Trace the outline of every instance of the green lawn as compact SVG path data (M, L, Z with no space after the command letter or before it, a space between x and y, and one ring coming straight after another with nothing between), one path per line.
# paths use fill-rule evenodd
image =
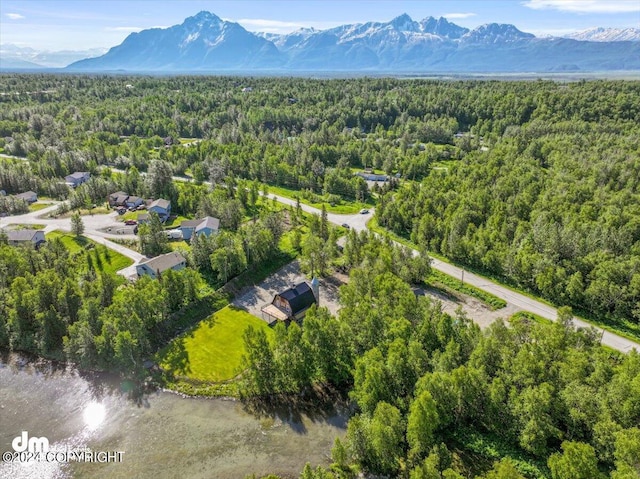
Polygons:
M84 251L90 254L94 265L97 270L109 273L115 273L119 270L129 266L133 264L133 260L102 245L96 243L83 236L77 238L74 234L68 233L63 233L58 231L54 231L46 234L46 238L49 242L55 238L60 238L63 244L69 251L72 254Z
M240 309L228 305L201 322L193 329L175 339L165 348L158 353L158 361L162 368L171 372L176 376L190 380L209 382L220 382L232 379L242 372L242 357L245 352L243 337L244 332L250 325L256 329L263 329L269 337L273 335L273 330L263 321Z
M52 205L49 204L37 202L29 205L29 211L32 212L38 211L48 207Z
M354 201L350 201L342 200L340 204L332 205L326 202L312 202L307 200L302 197L300 191L293 189L278 186L268 185L268 194L274 194L292 199L296 199L296 197L300 197L301 204L305 204L321 210L323 204L324 204L328 212L339 214L353 214L357 213L364 208L371 208L375 204L371 201L366 203Z
M164 223L164 228L167 229L173 229L178 227L181 225L182 221L186 221L191 218L189 218L179 215L171 215L168 220Z
M493 310L504 308L508 304L504 300L494 295L467 283L462 283L460 279L455 278L432 268L431 273L425 282L430 285L447 290L453 290L474 297L487 305Z
M43 224L11 224L10 226L9 224L9 229L14 230L24 229L37 230L41 230L45 229L45 225Z
M182 241L169 241L168 244L172 251L181 250L187 251L191 251L191 247L189 243L188 243L184 240L180 240Z

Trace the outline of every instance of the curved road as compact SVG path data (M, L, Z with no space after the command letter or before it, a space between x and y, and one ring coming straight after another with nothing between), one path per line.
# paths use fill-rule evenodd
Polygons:
M557 309L542 302L521 294L478 275L464 271L464 278L465 282L488 292L506 301L513 311L522 310L531 312L554 322L557 318ZM145 257L123 246L109 241L109 238L138 238L134 235L112 235L99 230L116 222L113 220L117 213L106 215L83 216L83 221L85 225L86 236L119 252L137 262ZM56 229L71 230L70 219L44 219L39 217L53 209L56 205L33 213L0 219L0 225L20 223L27 224L45 224L47 232ZM593 327L601 334L602 344L622 352L628 352L635 348L640 351L640 344L597 327L574 317L574 323L579 327ZM367 230L366 224L375 210L371 209L369 214L356 214L348 215L327 213L328 221L338 225L345 224L357 231ZM431 264L433 268L456 278L460 278L463 273L463 269L443 261L432 259ZM269 197L275 197L277 201L283 204L295 206L296 200L270 193ZM322 212L318 209L301 203L302 210L309 213L318 214ZM189 177L172 177L176 181L191 182ZM124 173L124 171L111 168L114 171Z
M469 272L465 270L464 275L465 282L488 292L506 301L511 311L529 311L554 322L557 318L557 309L542 302L521 294L481 276ZM578 327L594 327L601 336L601 343L616 350L626 353L634 349L640 351L640 344L595 326L575 317L572 322ZM370 214L355 214L349 215L328 213L327 217L330 222L339 225L345 224L357 231L366 230L368 221L374 213L374 209L370 209ZM431 266L435 269L456 278L461 278L463 269L451 264L431 258ZM269 197L275 197L278 202L288 205L296 206L296 200L270 193ZM302 210L309 213L322 214L319 209L301 203ZM175 176L173 180L190 182L189 178ZM414 254L418 254L418 250L414 250Z
M137 235L132 235L124 234L120 235L107 233L101 230L113 226L122 227L123 225L115 221L118 214L114 212L109 214L100 214L83 216L82 218L85 229L84 235L97 243L104 245L117 252L137 262L145 258L143 255L110 240L111 239L138 239ZM45 218L44 216L53 211L57 208L59 203L57 202L50 206L37 211L15 216L0 218L0 227L16 224L21 224L32 225L37 224L45 226L44 231L48 233L56 230L71 231L71 218Z
M515 312L519 310L532 312L540 316L553 321L557 320L557 309L542 302L521 294L488 279L464 270L464 278L465 282L488 292L506 301L511 310ZM575 317L572 322L578 327L594 327L601 335L601 343L616 350L627 353L634 348L640 351L640 344L595 326ZM338 225L346 224L357 231L367 230L366 224L375 210L371 209L369 214L361 214L345 215L328 213L328 220ZM451 264L432 258L431 266L435 269L456 278L462 278L463 269ZM274 197L280 202L289 205L295 205L296 201L285 197L269 194L269 196ZM308 213L321 214L320 210L302 203L301 208ZM414 249L415 254L419 253Z

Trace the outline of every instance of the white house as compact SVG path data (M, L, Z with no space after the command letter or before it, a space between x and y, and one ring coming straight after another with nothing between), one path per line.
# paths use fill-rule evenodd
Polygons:
M167 220L171 213L171 203L169 200L161 199L157 199L151 203L147 209L150 212L155 212L160 218L163 222Z
M37 248L45 242L45 238L44 231L40 230L24 229L20 229L18 230L11 230L5 231L6 233L9 245L18 246L30 244Z
M176 252L169 253L152 258L143 260L138 264L136 266L136 271L139 277L144 275L148 275L152 278L157 278L161 273L170 269L177 271L186 267L186 260L183 256Z
M74 188L83 183L84 183L90 179L90 172L75 172L70 175L65 176L65 181L69 186Z

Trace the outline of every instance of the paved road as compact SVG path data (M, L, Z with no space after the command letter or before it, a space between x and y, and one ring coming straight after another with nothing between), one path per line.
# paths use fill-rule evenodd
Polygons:
M111 239L138 239L137 235L125 234L111 234L101 230L110 227L116 227L120 228L124 225L116 221L117 213L113 212L108 214L87 215L82 217L85 230L84 236L88 237L97 243L104 245L137 262L145 258L143 255L110 240ZM37 211L15 216L0 218L0 227L15 224L25 224L29 225L38 224L45 226L44 231L48 233L56 230L71 231L71 222L70 218L47 218L46 215L54 211L58 206L59 202L56 202L50 206Z
M464 281L492 294L506 301L510 311L515 312L520 310L529 311L552 321L557 320L557 309L553 307L500 285L488 279L464 270ZM623 352L628 352L634 348L640 351L640 344L594 326L576 318L573 322L579 327L594 327L602 335L602 344ZM328 213L327 217L330 222L339 225L345 224L357 231L362 231L367 229L366 225L374 213L373 207L368 214L357 214L347 215ZM431 267L456 278L461 278L464 269L432 258ZM280 203L295 206L296 200L270 193L269 197L274 198ZM303 211L315 214L322 214L319 209L301 203ZM173 177L177 181L188 182L192 180L187 177ZM414 250L414 255L419 253ZM122 172L122 170L113 170Z
M550 320L557 320L557 309L544 303L528 297L475 274L465 271L464 276L465 282L491 293L506 301L511 310L524 310L532 312ZM19 216L4 218L0 224L17 223L46 224L48 228L54 226L58 228L70 231L70 219L54 220L44 220L38 217L47 212L48 208L37 212ZM106 241L110 238L125 238L133 235L110 235L97 229L108 225L107 221L114 223L115 212L108 215L83 216L86 232ZM371 209L369 214L361 214L343 215L331 213L327 215L329 221L338 225L346 224L357 231L365 230L367 221L372 217L375 210ZM640 351L640 344L596 327L602 336L602 344L623 352L628 352L634 348ZM463 272L461 268L439 260L432 259L432 267L453 277L460 278ZM289 198L269 193L268 197L275 197L278 202L289 205L295 205L296 201ZM122 249L123 254L137 261L141 255L119 245L108 242ZM303 211L315 214L322 213L318 209L301 203ZM574 319L574 323L580 327L588 327L593 326L578 319ZM188 177L173 177L177 181L192 181ZM112 171L123 172L122 170L112 169Z

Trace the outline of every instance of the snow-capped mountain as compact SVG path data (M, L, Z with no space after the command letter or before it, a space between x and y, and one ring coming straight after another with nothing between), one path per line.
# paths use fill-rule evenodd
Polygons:
M98 58L79 61L67 67L73 70L114 70L155 71L176 71L221 70L268 67L272 68L282 65L284 61L280 52L272 42L247 31L237 23L222 20L214 14L203 11L194 16L187 18L182 24L163 29L155 28L130 34L120 45L112 48L104 55Z
M519 30L515 26L508 24L489 23L478 27L473 30L466 33L460 38L461 42L468 44L494 44L498 45L505 44L535 39L535 35L529 33L525 33Z
M470 30L451 23L444 18L429 17L417 22L405 13L387 22L370 22L344 25L325 30L301 29L289 34L250 33L237 23L224 21L209 12L201 12L178 25L164 29L150 29L129 35L121 45L112 48L103 56L74 63L67 68L78 71L107 71L111 70L184 72L191 71L327 71L436 72L483 72L640 70L640 42L581 41L563 38L538 38L511 25L491 23Z
M49 50L38 50L28 47L22 47L11 44L2 44L0 47L0 67L5 68L61 68L66 66L72 62L91 57L96 57L104 54L107 50L102 48L98 48L78 51L74 50L51 51ZM12 66L10 65L23 65L22 67Z
M565 38L569 38L581 41L606 42L631 41L640 41L640 28L627 28L623 29L595 27L590 29L573 33L565 36Z

